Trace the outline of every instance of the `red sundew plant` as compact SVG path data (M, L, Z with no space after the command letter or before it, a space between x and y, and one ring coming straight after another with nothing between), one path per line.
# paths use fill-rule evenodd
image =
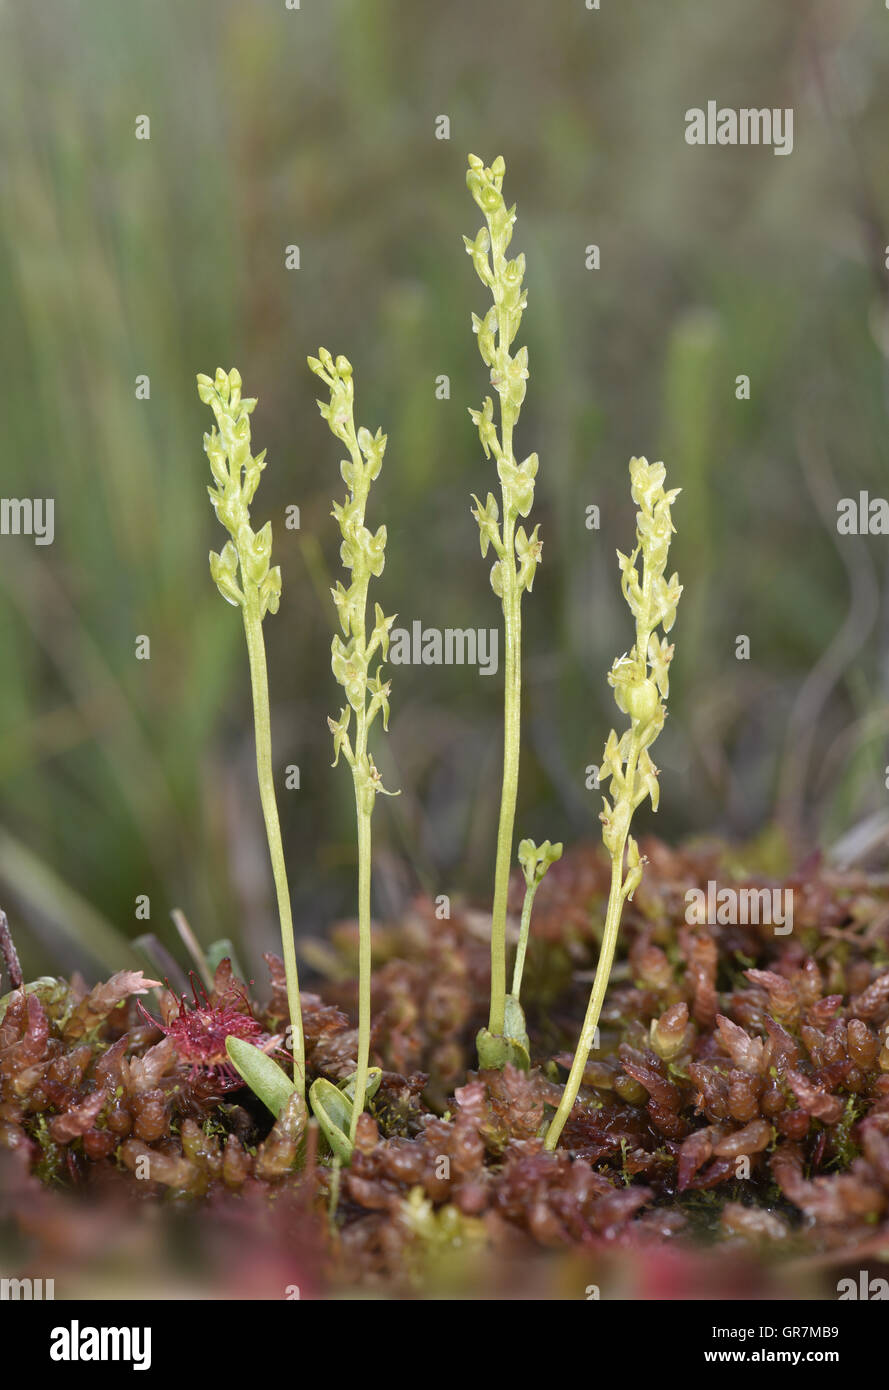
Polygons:
M181 1061L191 1065L193 1076L203 1071L212 1073L215 1080L224 1090L238 1089L244 1083L232 1064L226 1049L226 1038L233 1037L248 1042L266 1052L278 1047L280 1038L267 1034L262 1025L252 1015L246 992L237 990L216 1002L212 1001L195 973L190 972L194 1004L169 989L162 1002L163 1021L159 1022L137 1000L138 1008L148 1022L157 1027L173 1041Z

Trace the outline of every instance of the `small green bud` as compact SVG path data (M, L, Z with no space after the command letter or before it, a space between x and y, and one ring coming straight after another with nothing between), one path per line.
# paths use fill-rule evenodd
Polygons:
M478 205L487 214L495 214L502 206L502 196L497 188L488 182L479 180L475 182L471 189Z
M645 860L641 855L636 840L629 835L627 853L627 871L622 888L623 894L626 899L631 900L635 891L642 879Z
M209 405L215 393L214 385L212 379L204 374L199 373L197 377L199 399L204 403Z
M243 595L236 582L237 564L237 557L234 546L229 541L221 553L210 552L209 561L211 576L223 597L235 607L243 603Z
M540 883L551 865L561 858L564 846L561 842L553 844L547 839L539 846L531 839L523 839L518 846L518 858L528 887L535 886Z
M658 811L660 786L658 779L658 771L653 762L646 747L640 754L637 767L637 780L639 787L637 794L637 804L647 796L651 799L653 811Z
M282 588L281 574L280 567L276 566L269 570L260 587L260 617L264 618L266 612L277 613L279 607Z

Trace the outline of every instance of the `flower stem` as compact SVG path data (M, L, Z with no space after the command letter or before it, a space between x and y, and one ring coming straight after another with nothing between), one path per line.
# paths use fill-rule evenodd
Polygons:
M522 912L519 939L514 966L511 994L518 1001L520 997L521 986L526 953L529 936L532 910L537 884L527 885Z
M248 594L242 608L249 658L254 711L257 775L277 898L290 1020L294 1068L294 1083L301 1097L305 1095L305 1051L291 905L273 777L271 743L271 728L266 657L259 603L254 594Z
M353 1145L356 1138L358 1119L364 1108L368 1074L371 1018L371 856L371 811L362 808L362 794L356 785L356 803L358 838L359 876L358 894L359 904L359 1015L358 1052L350 1135Z
M505 630L504 753L501 801L498 831L491 933L491 989L489 1031L497 1036L503 1033L505 1016L506 970L506 917L519 769L521 685L521 609L515 569L511 564L505 567L504 602ZM505 524L505 549L512 554L514 521L511 517Z
M545 1138L545 1149L554 1151L562 1131L575 1103L589 1056L593 1046L609 978L619 932L622 905L624 900L623 883L623 845L620 854L613 859L611 883L604 932L593 986L572 1066L558 1109L551 1122Z

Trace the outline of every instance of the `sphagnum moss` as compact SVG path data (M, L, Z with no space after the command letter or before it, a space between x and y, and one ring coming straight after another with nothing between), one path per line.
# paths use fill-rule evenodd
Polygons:
M536 453L517 464L513 450L513 435L525 395L528 372L527 347L510 353L528 298L523 286L525 257L507 258L515 218L515 207L508 208L501 192L506 163L499 156L489 168L476 155L469 155L468 187L486 220L475 239L463 238L480 280L491 292L494 302L483 318L471 316L479 347L500 403L500 431L495 424L493 400L487 396L480 410L470 410L487 459L493 453L501 486L502 522L497 501L489 491L484 505L474 496L482 556L492 547L496 556L490 582L503 607L505 635L504 756L491 929L491 987L489 1027L479 1034L479 1060L486 1065L499 1065L509 1059L506 1032L506 917L519 770L521 681L521 600L524 590L531 591L542 548L536 525L529 537L518 518L527 518L532 508L538 461Z
M348 589L339 580L332 591L344 638L335 633L330 649L333 674L344 689L347 701L338 720L328 719L334 739L334 766L342 753L352 769L356 803L359 869L359 1031L357 1068L354 1079L349 1138L353 1143L368 1089L371 1012L371 818L377 794L386 791L368 748L369 731L381 712L384 729L388 727L390 682L381 680L382 663L388 655L389 633L396 616L387 617L376 603L374 625L368 636L366 610L370 577L380 577L385 563L386 526L373 533L363 523L370 486L380 473L387 440L378 428L376 434L354 424L354 391L352 366L344 356L334 357L322 347L317 358L308 357L309 368L329 387L330 401L317 404L333 435L347 447L350 457L341 463L341 473L350 493L343 504L334 503L332 512L342 533L341 559L352 575ZM352 711L355 715L354 743L349 735ZM376 675L370 676L371 662L378 658Z
M265 465L265 452L252 456L250 418L257 399L242 397L240 372L218 369L214 379L200 373L197 378L199 396L212 410L217 424L203 441L216 485L207 489L218 518L231 537L220 553L210 552L210 573L225 600L241 609L247 642L253 698L258 781L276 891L287 985L294 1069L294 1083L301 1097L305 1092L305 1052L291 905L274 784L267 668L262 625L266 612L277 613L281 591L280 568L270 568L272 537L270 521L257 534L250 525L250 507Z
M603 797L603 840L611 858L612 872L604 933L589 1003L566 1087L546 1135L545 1147L553 1151L574 1105L594 1041L615 952L624 901L631 899L642 878L644 862L635 839L629 833L633 813L648 796L655 811L659 800L658 772L648 752L664 725L673 647L655 634L659 626L668 634L673 626L682 589L675 572L668 581L665 576L672 532L671 507L680 489L664 492L665 465L635 458L629 464L632 497L638 507L636 545L630 556L617 552L623 594L635 619L636 641L631 651L615 661L608 677L619 709L631 719L620 740L612 728L604 750L601 778L611 782L612 803ZM642 555L641 579L636 563Z

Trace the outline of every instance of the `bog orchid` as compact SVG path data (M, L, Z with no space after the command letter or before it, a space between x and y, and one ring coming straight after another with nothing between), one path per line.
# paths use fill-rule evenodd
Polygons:
M318 357L308 357L309 368L329 387L330 401L318 401L319 410L335 437L344 444L350 456L339 465L350 495L340 504L334 502L332 512L341 532L340 558L352 577L347 588L340 580L332 591L343 635L335 634L331 645L331 667L347 698L338 719L328 719L333 738L335 766L342 754L351 768L355 794L358 841L359 971L359 1023L357 1067L350 1096L338 1099L329 1094L335 1090L327 1081L312 1087L312 1102L318 1116L335 1114L341 1131L345 1122L349 1144L354 1144L358 1119L369 1091L369 1057L371 1014L371 819L377 794L386 793L368 745L369 734L378 714L388 729L390 682L382 679L382 666L388 655L390 630L396 615L386 616L379 604L375 604L373 625L368 632L367 607L369 580L382 574L385 561L386 527L382 524L374 534L364 524L370 486L380 473L387 440L379 429L374 433L355 426L353 369L347 358L320 349Z
M672 533L671 507L680 489L664 490L666 471L662 463L649 464L644 458L630 460L631 495L637 506L636 546L629 556L617 551L623 595L635 619L636 641L632 649L614 662L609 678L619 710L630 718L630 725L620 737L611 729L605 748L600 779L610 781L611 801L604 797L602 838L611 858L612 872L604 932L593 987L570 1073L558 1108L546 1133L546 1149L554 1150L576 1100L589 1055L593 1047L616 948L624 902L632 897L642 878L644 859L630 830L633 813L646 798L656 812L659 799L658 771L648 752L664 725L673 647L656 634L659 626L667 635L673 627L682 587L675 572L668 580L665 575Z
M503 1065L512 1055L506 1025L506 916L519 769L521 684L521 601L524 591L531 591L542 550L537 525L529 535L521 523L531 513L538 462L536 452L517 463L512 439L523 403L529 374L527 347L510 352L528 299L523 284L526 258L521 254L511 260L507 255L515 222L515 207L507 207L502 191L506 163L499 156L489 168L476 155L470 155L466 183L486 222L474 239L463 239L479 278L494 300L484 317L472 314L472 326L499 402L499 431L492 398L487 396L479 410L469 410L487 459L494 458L501 488L501 503L489 491L484 503L473 495L482 556L495 552L489 580L503 610L505 635L504 755L491 928L491 982L489 1023L478 1035L479 1059L484 1066Z
M214 379L202 374L197 377L199 397L213 411L216 425L203 439L215 484L208 489L217 517L231 536L220 553L210 552L210 573L224 599L241 610L247 643L253 698L258 782L276 891L287 986L295 1085L301 1096L305 1089L305 1053L291 904L274 783L267 667L262 625L266 612L277 613L281 591L281 569L269 567L272 543L271 522L267 522L258 533L251 528L250 509L265 463L265 451L254 457L251 451L251 415L257 403L255 398L243 398L241 374L234 368L228 373L219 368Z

